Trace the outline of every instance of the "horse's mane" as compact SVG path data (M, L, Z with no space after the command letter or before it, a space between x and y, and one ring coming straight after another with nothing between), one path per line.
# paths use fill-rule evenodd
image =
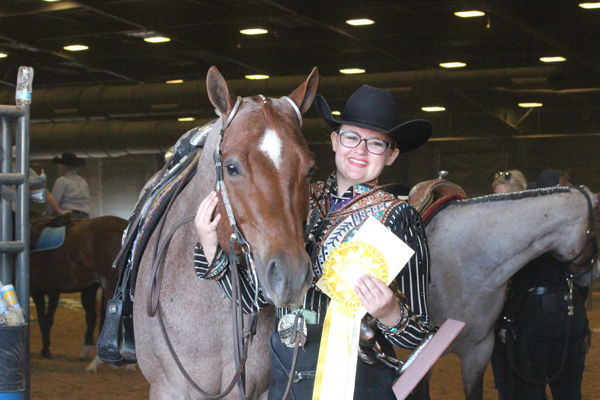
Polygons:
M532 189L508 193L491 194L489 195L466 199L457 201L456 204L463 205L510 200L517 200L527 198L537 197L559 193L566 193L571 191L570 187L547 187L549 188Z

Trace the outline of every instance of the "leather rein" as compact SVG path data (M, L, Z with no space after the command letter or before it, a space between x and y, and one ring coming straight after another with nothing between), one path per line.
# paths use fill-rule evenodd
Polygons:
M175 232L184 225L195 220L195 213L181 218L168 233L159 247L159 239L155 243L153 254L152 270L148 284L147 314L151 317L157 315L162 333L170 353L179 370L191 387L205 397L211 399L219 399L228 395L233 389L237 383L241 399L246 399L244 391L245 387L244 370L249 351L249 347L256 333L259 309L258 302L259 284L251 251L251 247L237 226L229 198L223 178L223 168L221 146L225 131L229 127L241 104L242 98L238 96L235 104L231 112L221 128L213 156L217 176L216 189L220 191L232 231L229 246L229 267L232 273L232 315L234 343L234 356L236 367L236 371L230 383L223 392L215 395L208 393L198 386L186 371L175 351L167 332L163 318L163 312L159 299L164 264L171 240ZM250 314L248 327L244 328L243 312L241 302L240 280L237 265L239 261L234 248L235 243L241 248L251 281L254 285L255 293L252 309ZM166 217L175 199L182 189L182 185L176 188L176 193L171 199L158 226L158 238L160 238ZM302 115L296 104L287 95L280 98L286 100L292 107L298 119L300 127L302 127ZM267 100L263 95L259 95L266 105ZM296 347L295 362L299 340L296 340Z

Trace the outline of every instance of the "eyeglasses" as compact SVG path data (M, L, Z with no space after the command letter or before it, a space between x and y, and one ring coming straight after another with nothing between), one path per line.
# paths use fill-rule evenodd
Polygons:
M512 178L512 174L509 172L497 172L494 179L496 180L502 177L504 177L505 180L508 181Z
M367 151L375 155L379 155L383 154L390 145L390 143L382 139L376 137L368 138L362 138L358 133L351 131L341 130L337 133L340 135L340 141L342 145L348 148L355 148L359 146L362 141L364 141L366 146Z

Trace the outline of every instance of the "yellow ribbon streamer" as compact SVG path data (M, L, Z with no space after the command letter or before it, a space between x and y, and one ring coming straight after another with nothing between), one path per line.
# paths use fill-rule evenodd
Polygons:
M313 400L323 399L332 400L340 399L349 400L353 398L360 329L360 321L365 312L357 312L361 306L360 301L356 295L353 288L357 283L357 278L362 274L369 274L385 282L388 282L388 269L385 259L380 251L374 246L366 242L350 241L341 244L333 250L324 263L322 277L316 285L332 299L326 315L319 352L313 396Z

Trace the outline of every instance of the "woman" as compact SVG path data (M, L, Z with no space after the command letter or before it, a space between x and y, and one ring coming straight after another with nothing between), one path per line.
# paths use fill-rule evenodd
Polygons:
M491 358L491 362L494 379L495 388L497 389L499 400L508 400L512 398L511 390L512 386L512 372L510 368L506 353L505 338L505 330L499 328L501 321L496 322L494 349ZM507 172L497 172L492 183L492 188L496 194L503 193L510 193L527 189L527 182L523 174L518 170L511 170Z
M494 193L508 193L527 189L527 182L523 174L518 170L512 170L507 172L497 172L495 175L494 180L492 184L492 188L494 191Z
M580 400L585 357L590 344L590 335L584 301L578 286L574 284L567 263L557 259L549 252L541 255L527 264L512 277L510 287L500 321L500 335L502 342L506 343L512 374L513 387L511 399L518 400L546 400L546 385L550 387L553 399L562 400ZM562 172L554 170L545 170L539 175L535 183L537 189L559 186L572 186Z
M369 216L374 216L414 250L415 254L395 280L396 286L403 295L396 296L392 290L381 281L366 274L359 278L354 290L368 313L377 319L378 341L387 355L395 356L393 346L410 349L416 347L428 331L427 301L429 277L429 257L423 224L420 216L413 207L381 189L376 182L384 167L391 165L401 152L413 150L426 142L431 135L432 127L429 122L421 120L410 121L399 125L399 110L389 91L364 85L349 98L340 120L334 120L325 99L317 94L315 102L318 112L333 131L330 136L335 154L336 169L326 182L318 182L312 185L309 228L317 243L313 268L314 277L320 278L324 262L337 245L350 239ZM303 351L299 351L296 378L290 399L308 399L312 397L322 326L330 299L314 285L305 296L303 314L308 326L308 333ZM229 279L220 279L231 273L226 266L226 257L217 244L216 229L221 217L220 213L210 219L219 199L213 191L200 205L196 218L196 225L202 245L196 247L195 264L196 272L201 279L219 279L220 286L230 297ZM390 387L395 377L394 371L380 363L372 365L358 360L354 398L396 399ZM294 350L290 342L283 343L278 331L271 337L271 356L272 366L269 399L280 399L284 393ZM276 311L277 322L299 311L282 307ZM248 290L242 295L247 299L253 298L250 285L244 285ZM259 305L267 306L262 298Z

